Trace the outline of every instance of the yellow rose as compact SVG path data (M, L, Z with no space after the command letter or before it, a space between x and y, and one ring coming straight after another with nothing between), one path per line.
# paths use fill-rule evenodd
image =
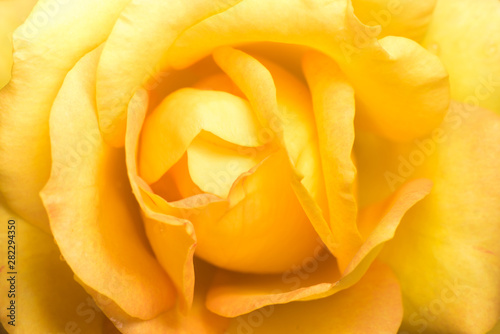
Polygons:
M32 1L1 1L2 36L0 108L1 290L1 322L11 333L487 333L500 317L500 189L499 185L500 135L500 5L497 1L447 0L417 2L406 0L217 0L211 1L39 0L29 15Z

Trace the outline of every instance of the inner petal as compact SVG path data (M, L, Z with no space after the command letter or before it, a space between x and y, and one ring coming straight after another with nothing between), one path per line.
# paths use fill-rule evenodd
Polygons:
M222 140L212 140L214 136L207 132L202 131L192 142L187 151L189 173L193 181L203 192L214 194L223 198L227 197L233 184L240 175L248 171L259 163L268 151L263 147L251 148L235 145L224 145L219 142Z

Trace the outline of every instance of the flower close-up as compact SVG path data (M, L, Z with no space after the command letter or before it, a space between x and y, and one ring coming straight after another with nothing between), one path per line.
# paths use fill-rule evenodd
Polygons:
M0 0L0 321L6 333L245 334L421 334L500 334L500 1L489 0Z

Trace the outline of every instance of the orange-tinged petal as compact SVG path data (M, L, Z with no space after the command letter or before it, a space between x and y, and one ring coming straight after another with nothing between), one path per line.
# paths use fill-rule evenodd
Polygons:
M220 272L208 295L207 304L212 311L227 316L235 316L243 314L264 306L279 303L286 303L299 300L304 301L326 298L352 286L361 279L380 252L386 242L392 238L399 223L407 210L429 193L431 184L428 180L420 179L408 183L383 202L383 210L370 210L366 213L361 213L360 218L366 220L362 225L368 225L369 234L364 243L343 272L340 274L336 264L317 246L311 258L305 258L301 266L295 266L281 275L269 275L258 277L245 277L240 274L229 272Z
M242 0L227 0L207 1L203 0L181 1L158 1L154 0L140 1L133 0L123 11L108 39L99 64L97 78L97 101L100 125L106 140L114 145L123 146L125 140L126 118L127 105L135 92L149 79L155 76L164 64L163 57L173 42L183 30L200 21L225 10Z
M218 47L226 45L238 45L254 42L273 42L304 45L323 52L335 59L346 74L353 85L360 101L364 106L361 111L365 116L365 123L371 123L374 130L392 139L403 141L412 139L426 134L438 125L446 112L449 101L449 84L447 80L447 74L438 58L413 41L405 38L389 36L384 38L379 42L373 35L366 35L365 31L370 28L361 23L354 15L352 5L347 0L319 1L279 0L247 0L239 3L225 12L207 19L188 29L179 36L169 52L169 61L175 68L183 68L206 56Z
M6 85L10 79L11 75L11 69L13 60L12 49L12 35L15 29L24 21L35 4L38 0L25 0L21 1L4 1L0 2L0 11L1 15L0 28L0 89Z
M50 162L49 115L51 106L67 73L83 55L96 47L106 39L116 19L128 0L113 0L104 2L100 0L83 1L67 1L63 3L57 0L40 0L28 18L14 33L14 56L12 74L12 81L0 91L0 140L2 147L0 158L0 189L8 205L29 222L41 227L45 230L49 230L47 217L38 193L47 181L50 174ZM29 99L25 96L29 91Z
M109 298L128 314L143 319L153 318L175 303L175 290L169 278L150 251L144 232L137 205L129 189L123 150L114 149L104 144L99 131L94 107L95 89L95 71L100 53L98 49L85 56L68 74L52 107L50 118L50 133L53 167L50 179L42 192L42 197L48 213L53 234L62 254L79 280L101 294Z
M354 90L333 60L318 53L310 53L305 56L303 63L305 75L308 81L313 99L314 112L319 140L318 142L324 174L324 178L330 213L330 227L335 246L331 250L338 260L341 268L345 268L361 245L362 240L356 225L357 204L354 194L354 187L356 175L356 168L351 158L354 139Z
M312 294L319 294L329 290L332 286L331 282L336 281L341 277L335 258L325 249L319 239L313 253L308 257L304 258L302 262L281 273L264 275L260 274L247 274L223 270L218 270L207 294L207 308L216 313L228 317L238 316L268 305L282 304L308 297Z
M2 296L0 304L2 311L0 318L3 326L11 333L57 333L75 331L82 333L107 333L102 330L104 316L92 299L73 279L73 273L61 257L60 253L52 237L38 228L15 216L5 208L3 203L0 203L0 218L2 225L0 236L2 248L0 252L1 256L0 265L0 292ZM7 253L8 240L13 240L15 247L15 268L9 268ZM7 317L11 300L15 300L15 327L7 323L13 319ZM15 275L14 287L15 298L8 298L11 285L8 279ZM13 225L9 224L10 220L16 221ZM8 229L8 226L15 226L15 229ZM7 237L16 234L13 239ZM14 231L14 234L6 231Z
M229 142L244 146L262 146L262 141L258 131L260 127L247 101L241 98L225 92L200 90L191 88L184 88L169 95L152 114L147 117L142 131L139 164L140 175L148 183L156 182L162 175L182 157L192 140L203 130L210 132Z
M228 198L230 206L224 216L216 221L197 221L194 225L198 241L196 254L202 258L220 267L241 272L268 273L282 272L301 263L304 258L311 256L318 243L317 235L300 205L291 186L292 171L285 153L281 150L267 157L255 168L239 177L230 192Z
M328 215L324 185L322 181L322 173L318 150L310 99L304 85L292 76L272 63L263 59L259 61L246 53L227 47L216 49L213 56L217 64L227 73L249 100L260 121L269 135L268 140L271 144L277 141L285 148L290 158L294 171L290 181L299 201L311 222L325 243L334 241L325 239L329 236L328 227L325 219Z
M128 175L134 194L141 208L148 238L159 262L171 278L179 294L181 308L185 310L192 304L194 289L194 275L193 258L196 240L194 232L193 223L199 220L204 222L216 220L223 215L228 205L227 201L223 201L215 196L203 194L174 202L168 202L163 198L153 193L151 187L137 174L137 154L140 132L143 125L148 105L148 97L145 91L140 90L133 97L129 106L125 149Z
M182 312L178 309L174 309L161 314L156 318L148 320L142 320L131 317L124 313L111 313L106 310L103 311L110 316L115 326L119 329L121 333L128 334L158 333L173 334L222 334L229 324L229 319L217 315L207 310L204 304L205 295L209 284L214 274L214 267L200 260L195 260L196 278L196 288L192 307L187 312Z
M462 333L484 333L494 326L500 315L500 276L500 245L498 241L500 230L500 196L498 167L500 154L500 116L490 111L458 103L454 103L441 127L442 133L438 141L428 138L417 146L410 147L408 152L419 152L424 155L423 148L428 148L430 155L416 173L433 179L434 187L430 195L406 215L394 238L380 256L391 266L401 282L405 306L405 329L412 331L422 331Z
M476 1L470 0L439 0L428 31L422 44L432 52L439 56L450 75L451 95L453 99L459 101L489 109L500 114L500 52L500 2L493 0Z
M287 333L315 333L319 334L342 333L362 334L369 333L397 333L401 321L403 312L400 289L397 279L388 267L376 262L356 285L333 296L318 300L265 307L246 315L242 315L232 320L227 334L246 333L264 334Z
M355 14L362 22L370 26L379 26L366 31L367 34L373 33L380 31L379 37L387 36L389 35L406 37L418 41L423 37L432 18L433 11L436 5L437 0L414 1L410 0L352 0Z

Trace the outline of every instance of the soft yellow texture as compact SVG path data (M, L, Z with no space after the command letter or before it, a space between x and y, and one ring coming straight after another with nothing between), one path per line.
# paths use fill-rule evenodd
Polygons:
M98 301L104 299L112 301L131 316L148 320L175 304L175 288L150 250L144 232L137 204L132 196L127 177L123 150L114 149L105 144L99 132L94 102L95 94L95 71L100 53L98 48L81 59L66 77L52 107L50 117L50 133L52 157L52 170L50 179L42 192L42 198L50 219L50 227L63 256L79 280L98 293L93 295Z
M150 0L144 1L132 0L130 4L123 10L108 39L99 64L97 76L97 104L100 126L106 141L116 146L123 146L125 139L126 117L127 106L133 94L146 82L165 66L164 58L168 49L181 32L200 21L225 10L242 0L189 0L174 0L164 1Z
M40 200L39 192L49 178L51 158L50 152L49 121L50 108L67 73L83 55L95 48L106 39L116 19L128 0L111 0L69 1L61 4L56 0L41 0L37 4L31 14L14 34L14 42L13 79L0 92L0 140L2 147L0 158L0 188L8 206L29 222L49 231L47 215ZM37 23L37 17L48 17L45 24ZM57 8L49 18L45 8Z
M498 238L500 231L500 195L498 166L500 134L500 116L488 110L473 108L454 102L448 116L441 126L444 136L440 143L433 143L429 138L425 139L429 148L435 145L433 152L414 174L430 178L435 183L431 194L407 213L394 237L381 255L383 260L389 263L401 282L405 308L405 329L420 330L426 326L426 330L434 332L475 333L486 333L496 322L500 314L499 294L500 264L500 245ZM403 150L403 155L420 149L413 144ZM425 316L432 320L425 321Z
M104 316L94 303L92 299L73 279L73 273L62 257L52 237L33 225L14 215L5 208L4 203L0 203L0 217L1 225L0 238L2 246L0 250L0 266L1 292L0 306L2 310L0 317L3 327L13 333L60 333L72 328L78 328L82 334L107 334L103 329ZM7 297L10 284L5 284L10 276L7 260L7 238L8 222L11 218L15 220L16 278L16 315L15 328L8 324L11 319L6 317L8 304L11 299Z
M2 13L2 18L0 21L0 89L6 85L10 79L13 59L12 50L12 35L14 31L26 18L37 0L4 0L0 2L0 13Z
M331 250L338 260L341 268L345 268L359 248L362 241L356 225L357 207L356 199L354 195L354 185L356 177L356 168L351 158L354 135L354 90L333 60L319 53L308 53L303 60L304 73L308 81L313 100L315 118L318 137L318 142L324 174L324 181L327 194L329 207L331 236L334 241L334 245Z
M468 0L439 0L433 18L426 35L423 44L427 49L439 56L450 75L451 95L455 100L487 108L500 114L500 2L495 0L484 0L480 1Z
M226 198L229 194L232 186L239 176L249 171L261 161L270 152L262 148L258 151L255 149L253 154L242 154L247 148L240 146L231 146L205 139L199 135L187 149L188 170L189 174L193 181L203 192L215 194L222 198ZM189 191L193 189L185 189Z
M250 332L258 334L285 334L313 333L318 334L341 333L359 334L374 333L396 333L399 327L403 313L399 285L397 279L388 267L375 262L364 276L356 285L333 296L318 300L305 302L271 306L238 317L232 320L226 333L233 334Z
M389 35L406 37L418 41L423 37L432 18L434 8L439 0L421 0L417 1L413 0L352 0L355 14L362 22L370 26L379 26L366 31L367 35L372 32L381 31L380 37L389 36Z

